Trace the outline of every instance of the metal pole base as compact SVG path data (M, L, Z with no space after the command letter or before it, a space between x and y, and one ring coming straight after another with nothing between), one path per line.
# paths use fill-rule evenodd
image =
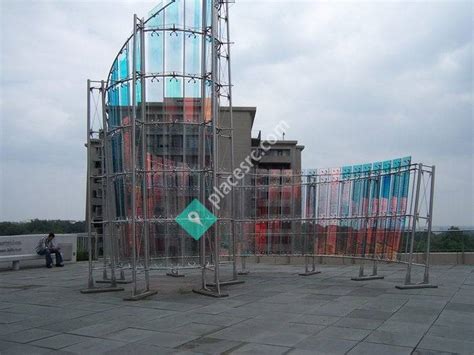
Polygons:
M302 276L309 276L317 274L319 274L322 272L320 271L309 271L304 273L300 273L297 275Z
M94 288L89 288L81 290L80 292L83 294L103 293L106 292L115 292L124 291L124 288L122 287L92 287Z
M384 276L374 275L369 275L365 276L355 277L351 278L351 280L356 281L364 281L371 280L384 279Z
M215 292L211 290L205 289L193 289L192 291L195 293L210 297L219 298L229 297L228 296L228 294L220 293L220 294Z
M224 281L220 282L220 286L228 286L238 284L242 284L246 282L243 280L230 280L228 281ZM215 283L206 283L206 286L209 287L214 287L216 286Z
M403 290L406 289L412 289L431 288L438 288L438 286L433 284L425 283L420 283L418 284L414 284L400 285L396 285L395 288Z
M240 271L239 270L238 275L248 275L249 273L249 271Z
M114 282L117 284L127 284L132 283L132 280L124 280L118 279ZM96 283L109 284L113 283L112 282L111 280L97 280Z
M158 293L158 291L154 290L151 290L143 292L133 295L124 298L125 301L136 301L144 299L149 297Z
M183 274L179 274L179 270L171 270L165 274L167 275L165 276L176 277L185 277L185 275Z

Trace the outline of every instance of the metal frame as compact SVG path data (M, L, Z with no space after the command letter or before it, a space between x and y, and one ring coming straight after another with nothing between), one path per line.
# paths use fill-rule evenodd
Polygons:
M337 169L317 174L255 171L230 190L229 214L212 208L219 221L200 239L198 255L186 248L186 241L181 233L179 258L170 252L174 219L178 205L178 191L188 187L179 185L181 175L188 174L198 178L197 194L203 204L220 179L228 177L235 183L232 173L236 165L234 151L234 118L232 104L232 80L230 49L229 2L221 0L211 0L210 8L203 0L201 11L201 30L165 26L165 10L175 2L170 2L149 19L139 19L134 15L133 32L116 57L107 81L100 82L100 88L93 88L88 80L87 123L88 169L87 174L87 222L89 241L89 269L88 290L95 290L93 272L102 269L104 281L110 283L109 291L125 280L124 271L131 270L132 294L126 300L138 300L157 293L151 288L150 271L155 270L168 270L168 276L181 277L179 271L194 268L201 268L201 282L194 292L213 297L226 297L221 287L244 282L237 275L247 274L246 265L247 252L237 247L239 243L237 230L243 232L246 223L254 223L254 232L245 236L250 239L262 232L255 229L257 223L266 225L264 255L304 256L305 260L304 276L318 274L315 257L323 255L361 259L358 280L380 279L384 277L377 275L377 261L400 262L401 243L397 242L405 232L411 231L410 249L405 286L411 287L411 268L413 264L414 239L419 219L424 217L428 224L427 258L423 286L429 287L429 243L433 207L434 167L412 164L402 169L355 171L347 177L337 176ZM107 245L102 267L95 266L92 258L91 201L91 175L91 93L94 89L101 91L104 168L105 172L101 177L105 187L103 227ZM162 81L163 96L162 109L167 110L165 99L166 80L183 80L183 101L186 97L184 80L200 80L199 122L186 122L171 118L154 119L150 116L147 93L148 79ZM197 130L197 166L191 168L166 164L164 158L170 158L171 150L166 148L160 168L156 169L148 162L149 138L155 129L170 142L173 130L180 129L182 133L182 160L186 163L186 131ZM163 64L166 58L165 34L183 34L183 71L147 72L147 52L145 36L148 31L163 36ZM403 173L416 177L409 196L415 200L414 205L400 207L400 203L386 211L380 209L381 178L390 177L390 189L397 189L396 196L400 196L400 186L395 184L398 175ZM110 99L107 95L123 86L131 90L131 103L116 105L129 114L128 119L112 124ZM201 36L200 73L186 73L186 35ZM153 197L156 172L162 180L162 197L165 202L165 212L158 216L149 209L149 198ZM422 217L419 210L419 196L423 174L431 176L429 212ZM286 214L281 205L277 216L270 212L270 189L281 196L289 191L290 201ZM126 78L112 78L121 55L129 53L131 47L131 71ZM221 258L225 241L232 270L232 280L221 280ZM120 151L123 167L114 169L113 140L117 136L126 147ZM222 143L230 143L230 168L220 166L219 148ZM258 191L267 191L266 214L260 216L256 211ZM154 252L158 227L164 229L165 256ZM225 100L229 106L230 126L225 126L220 116L220 108ZM122 192L127 197L117 213L116 181L122 182ZM303 203L308 199L314 200L313 212L302 214L303 206L298 205L298 190ZM147 22L163 11L163 27L147 27ZM373 274L364 275L364 261L373 260ZM383 229L382 252L377 249L378 229ZM291 226L290 231L275 227L275 221L286 222ZM245 203L251 203L255 213L246 216ZM231 225L225 240L221 235L227 225ZM291 245L283 251L283 236ZM303 248L295 243L302 236L304 243ZM213 272L213 283L207 280L209 271ZM412 222L408 229L402 222L406 219ZM377 200L376 208L368 205L371 200ZM249 193L255 195L255 201L246 198ZM340 235L345 241L343 246L338 245ZM238 271L238 257L241 261L242 271ZM261 251L255 243L255 256ZM271 177L278 178L279 184L275 184ZM268 183L261 183L262 178L267 177ZM111 280L106 272L110 266ZM279 247L275 250L272 237ZM206 106L210 102L210 117ZM127 167L126 158L128 154L130 161ZM343 196L345 187L349 191Z

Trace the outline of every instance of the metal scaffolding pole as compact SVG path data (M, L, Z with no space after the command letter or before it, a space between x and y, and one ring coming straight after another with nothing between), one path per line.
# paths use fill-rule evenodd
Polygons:
M435 175L435 166L432 166L430 175L431 179L430 184L430 191L429 206L428 217L427 224L428 222L427 241L426 253L425 268L423 282L425 284L429 284L429 280L430 258L430 247L432 231L433 206L434 202L434 197Z
M87 157L87 180L86 213L86 220L88 239L88 287L79 291L82 293L95 293L108 292L123 291L123 288L117 287L113 282L110 287L95 287L94 283L93 272L92 240L91 226L92 220L92 193L91 188L92 180L91 165L92 161L91 154L91 137L92 131L91 127L90 106L90 96L92 91L91 84L91 80L87 80ZM101 83L101 91L103 88L102 81ZM105 226L103 223L103 231ZM114 277L113 272L112 275Z

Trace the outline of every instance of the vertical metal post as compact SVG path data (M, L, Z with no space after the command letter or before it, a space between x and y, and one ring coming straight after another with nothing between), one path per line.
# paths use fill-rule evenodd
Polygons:
M206 52L207 30L207 1L202 1L202 31L203 33L201 45L201 121L199 127L199 136L200 154L198 158L199 161L198 165L200 169L199 190L201 203L205 204L206 194L206 176L205 172L206 160L206 124L205 120L206 92L207 66L206 68ZM202 271L201 280L201 288L206 290L206 235L204 234L200 240L200 255Z
M234 137L233 107L232 92L232 78L231 67L230 30L229 7L229 2L225 1L225 15L227 40L227 53L228 97L229 108L230 130L231 159L231 165L232 183L233 181L231 192L231 233L232 243L233 265L233 279L236 280L238 275L237 271L236 248L235 217L235 192L233 172L235 167Z
M132 296L135 296L137 292L137 258L136 251L137 253L136 240L137 242L136 233L136 120L137 116L136 107L136 67L137 23L137 15L134 14L133 24L132 53L132 115L131 130L132 128L131 137L131 161L132 175L131 206L132 212L131 216L132 230L132 279L133 285L132 292Z
M216 38L218 34L216 30L218 18L217 17L216 0L212 0L212 5L211 9L212 13L211 20L211 39L212 47L211 82L212 93L211 94L213 145L212 153L213 155L213 185L217 187L218 179L217 181L218 161L218 136L217 127L219 119L219 114L217 86L217 81L219 80L217 59L218 61L217 43ZM219 224L219 219L213 227L215 256L214 261L214 271L215 285L217 294L220 294L219 259L219 252L220 248L219 237L219 232L218 228ZM219 212L213 206L213 212L216 216Z
M88 256L89 266L88 284L88 288L93 288L94 286L93 274L92 255L92 245L91 222L92 211L91 186L91 142L90 135L91 131L90 112L91 107L90 106L91 82L88 78L87 83L87 138L86 136L87 144L87 183L86 188L87 192L86 203L87 204L86 211L86 219L88 239Z
M407 270L405 280L405 285L411 284L411 273L413 258L414 241L416 233L417 220L418 216L418 211L419 199L420 187L422 175L422 164L420 163L417 167L418 170L417 177L415 195L414 209L412 212L412 227L410 244L410 248L408 260Z
M110 164L108 164L109 158L109 146L107 140L107 127L106 104L105 105L106 97L106 86L104 81L102 79L101 84L102 117L102 122L103 158L103 171L105 182L105 189L103 189L104 202L103 205L103 242L105 247L105 245L108 240L108 250L104 249L103 256L105 264L107 259L106 250L109 254L111 267L111 287L116 287L115 262L115 257L114 253L115 251L113 237L111 233L110 222L111 217L110 208L110 194L111 189L109 188L110 184Z
M429 282L430 255L430 245L432 230L433 207L434 201L434 197L435 175L435 166L432 166L431 173L430 197L429 204L428 221L427 242L426 257L424 275L423 283L428 284Z
M142 204L143 216L143 231L142 231L144 239L144 263L145 285L145 291L150 291L149 272L149 263L150 257L149 236L148 211L148 192L147 175L148 177L146 156L147 150L147 127L146 122L147 118L146 111L146 99L145 58L145 43L144 20L142 18L140 29L140 73L141 95L141 119L142 123L141 127L142 145L142 167L143 171L142 178L142 194L143 200Z

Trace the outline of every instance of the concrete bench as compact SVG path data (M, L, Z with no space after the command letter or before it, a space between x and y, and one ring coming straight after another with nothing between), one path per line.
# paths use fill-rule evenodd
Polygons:
M28 252L24 254L4 255L0 256L0 262L12 262L12 270L20 270L20 261L37 260L45 259L45 255L39 255L28 248ZM75 253L74 248L72 243L58 243L58 247L61 249L61 253L64 261L75 261ZM54 261L54 254L53 256L52 256Z
M36 254L25 254L21 255L12 255L4 256L0 257L0 262L12 261L12 269L15 270L19 270L20 268L20 261L25 260L29 260L44 259L44 256Z

